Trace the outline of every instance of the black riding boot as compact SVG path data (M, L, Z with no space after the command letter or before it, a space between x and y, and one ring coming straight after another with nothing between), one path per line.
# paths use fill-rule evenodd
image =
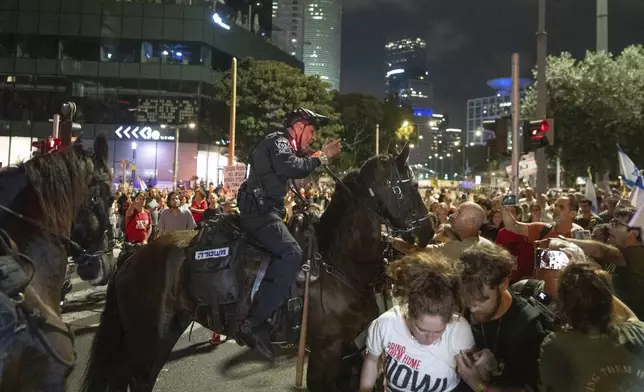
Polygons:
M247 319L239 325L237 336L235 337L239 342L244 344L250 348L255 350L268 360L273 361L275 357L268 329L254 322L250 319Z

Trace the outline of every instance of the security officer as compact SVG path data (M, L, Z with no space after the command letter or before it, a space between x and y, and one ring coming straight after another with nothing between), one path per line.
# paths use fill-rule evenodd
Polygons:
M266 135L256 146L249 159L251 167L248 179L241 186L238 193L238 204L242 229L272 253L273 257L251 307L249 317L240 324L237 340L256 350L270 360L274 359L269 332L269 326L266 321L288 295L289 287L301 267L302 257L300 246L289 232L283 220L285 214L284 201L287 192L289 180L305 178L319 166L340 152L341 146L339 139L332 141L325 145L321 152L310 154L309 145L315 141L318 127L328 125L329 118L299 107L286 116L283 129Z

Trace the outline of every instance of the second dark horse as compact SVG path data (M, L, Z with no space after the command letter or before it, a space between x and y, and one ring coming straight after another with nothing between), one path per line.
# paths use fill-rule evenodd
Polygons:
M342 359L355 339L379 313L372 289L373 284L382 278L384 270L383 255L386 245L382 240L381 229L383 223L400 232L415 233L420 246L427 245L432 234L425 208L407 162L410 149L406 146L398 156L380 156L370 159L360 170L347 174L342 184L337 184L333 199L315 227L312 241L307 241L306 235L295 235L302 247L304 254L310 254L311 247L315 247L319 256L319 279L311 286L308 342L310 350L307 373L308 390L328 392L338 390ZM198 322L207 327L211 324L201 312L196 311L196 304L190 293L191 280L187 271L190 260L187 250L193 242L195 232L177 232L163 237L141 249L119 269L109 285L106 304L98 332L94 340L89 364L85 376L83 392L121 391L143 392L152 391L158 374L168 358L174 345L195 316ZM258 250L248 251L253 245L248 241L242 248L241 259L248 273L256 272ZM234 336L233 323L219 332ZM313 232L305 229L299 233ZM248 284L241 290L247 292Z

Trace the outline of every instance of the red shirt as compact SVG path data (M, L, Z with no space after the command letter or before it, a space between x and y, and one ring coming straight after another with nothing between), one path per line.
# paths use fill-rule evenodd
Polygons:
M125 237L126 241L134 243L142 243L146 238L149 230L151 226L151 218L149 212L145 210L134 213L131 217L126 218L126 222Z
M205 199L200 202L197 202L196 199L192 201L191 206L193 208L201 210L206 210L207 208L207 203ZM199 223L202 219L203 213L200 213L192 212L193 220L194 218L195 223Z
M534 266L534 242L529 242L526 237L514 233L506 229L500 229L496 238L496 244L504 248L517 258L517 269L512 274L510 280L513 282L523 279L530 278L533 276Z

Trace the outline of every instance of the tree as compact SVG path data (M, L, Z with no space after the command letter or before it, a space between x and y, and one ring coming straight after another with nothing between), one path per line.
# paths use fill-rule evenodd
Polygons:
M271 128L281 126L284 116L294 108L304 107L330 117L332 123L318 131L318 145L325 141L341 135L341 127L338 123L339 117L332 107L332 95L328 90L328 84L322 81L316 76L306 76L299 70L280 62L272 61L257 61L249 58L238 62L237 84L236 157L246 162L258 140ZM216 100L225 101L230 108L231 71L227 71L215 87ZM229 110L218 115L216 122L220 124L229 124ZM222 132L225 136L228 132Z
M353 94L337 94L334 98L334 107L339 114L343 129L343 154L340 169L345 170L359 166L375 154L376 126L383 120L383 104L377 98L367 95L351 93Z
M558 155L567 172L583 176L589 166L594 171L610 170L614 173L618 172L617 167L616 146L617 142L636 163L642 163L644 156L644 97L644 48L640 46L627 47L619 56L614 57L604 52L594 53L589 51L583 60L577 61L568 53L549 57L546 75L548 103L548 117L555 118L555 148L548 151L551 157ZM536 103L536 85L527 92L522 104L522 114L524 118L534 118Z
M414 123L413 113L411 109L398 106L395 98L390 96L385 99L383 106L383 120L380 126L380 146L381 153L393 153L399 151L405 142L410 141L414 142L413 132L418 130ZM412 132L408 132L411 128Z

